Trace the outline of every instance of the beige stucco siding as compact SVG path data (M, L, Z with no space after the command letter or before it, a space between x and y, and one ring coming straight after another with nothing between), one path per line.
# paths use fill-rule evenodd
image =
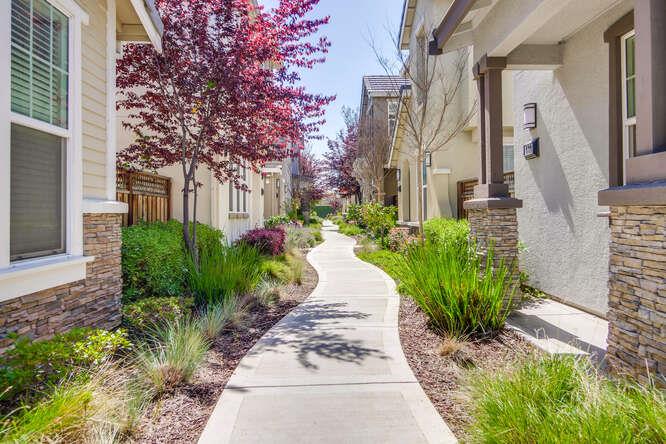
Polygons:
M607 13L569 39L564 46L564 62L562 67L554 71L531 71L515 72L513 109L516 121L522 120L523 103L536 102L538 107L537 129L530 132L517 128L515 134L517 146L521 146L534 137L539 137L541 156L530 161L516 155L516 196L523 200L523 208L518 210L519 235L526 248L520 255L521 268L529 274L531 284L549 294L599 312L606 312L609 232L608 219L596 216L607 208L597 206L597 191L608 187L608 49L602 38L604 30L631 8L628 2Z
M89 198L105 198L106 194L105 188L106 148L106 51L106 0L76 0L89 15L89 24L82 27L82 134L83 180L83 196Z

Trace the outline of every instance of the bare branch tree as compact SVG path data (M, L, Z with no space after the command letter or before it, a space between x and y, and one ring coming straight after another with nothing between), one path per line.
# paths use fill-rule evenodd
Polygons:
M354 164L354 170L355 176L359 182L365 194L369 195L369 199L382 203L384 196L384 180L387 173L385 169L388 149L391 140L389 135L388 126L388 113L383 113L379 116L359 116L358 152Z
M433 153L447 148L451 141L465 130L476 113L476 101L470 106L462 102L461 91L469 73L467 48L438 56L428 55L428 37L434 27L430 24L425 24L423 35L418 35L410 52L406 53L400 49L399 36L390 32L396 53L389 55L383 54L374 40L370 38L370 44L378 61L388 75L400 75L410 81L411 88L402 88L400 82L394 82L396 91L400 99L397 122L395 131L402 135L403 145L409 148L401 151L414 160L419 168L423 165L427 153ZM419 170L417 177L417 197L419 232L423 240L423 176Z

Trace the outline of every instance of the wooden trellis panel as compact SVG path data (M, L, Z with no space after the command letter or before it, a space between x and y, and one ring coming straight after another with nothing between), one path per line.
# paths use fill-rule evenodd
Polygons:
M478 179L471 179L469 180L459 181L457 194L458 198L458 219L467 218L467 212L463 207L464 202L474 198L474 188L478 183ZM514 172L504 173L504 181L509 187L509 192L512 197L514 197L515 191L515 179Z
M123 215L123 226L130 226L142 221L150 222L159 221L168 221L171 216L171 178L144 172L131 172L124 170L117 170L117 200L128 204L129 210L127 214Z

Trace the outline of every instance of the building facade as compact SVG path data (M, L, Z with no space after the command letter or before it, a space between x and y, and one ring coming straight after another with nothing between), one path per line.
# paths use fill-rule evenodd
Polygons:
M615 370L645 379L648 371L663 377L666 372L666 123L666 55L662 43L666 38L666 2L647 0L609 0L590 2L499 0L485 1L457 0L446 2L444 17L434 30L430 55L438 58L461 47L471 47L481 113L479 121L483 128L479 142L481 182L474 190L474 199L464 204L471 213L472 231L481 239L505 246L502 252L509 259L519 256L521 268L530 275L530 283L556 298L609 319L608 360ZM502 155L503 143L502 120L508 104L515 120L515 198L510 197L503 175ZM503 79L510 72L514 89L507 104ZM526 246L518 253L518 239ZM494 230L501 222L503 230Z
M116 201L115 61L117 44L123 41L149 41L160 51L162 26L151 1L106 0L7 0L0 4L0 59L7 61L0 69L0 114L0 136L5 141L0 149L0 262L0 351L12 342L7 336L12 333L38 338L47 337L75 326L114 327L120 323L121 272L120 263L120 224L128 206Z

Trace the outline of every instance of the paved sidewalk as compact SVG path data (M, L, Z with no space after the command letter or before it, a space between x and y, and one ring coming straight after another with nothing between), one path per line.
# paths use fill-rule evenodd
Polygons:
M319 283L311 296L265 335L240 363L227 385L200 439L199 443L454 443L456 439L436 411L417 382L402 352L398 330L399 301L393 281L379 269L356 258L353 252L354 240L327 229L324 233L325 242L310 253L308 259L319 273Z

